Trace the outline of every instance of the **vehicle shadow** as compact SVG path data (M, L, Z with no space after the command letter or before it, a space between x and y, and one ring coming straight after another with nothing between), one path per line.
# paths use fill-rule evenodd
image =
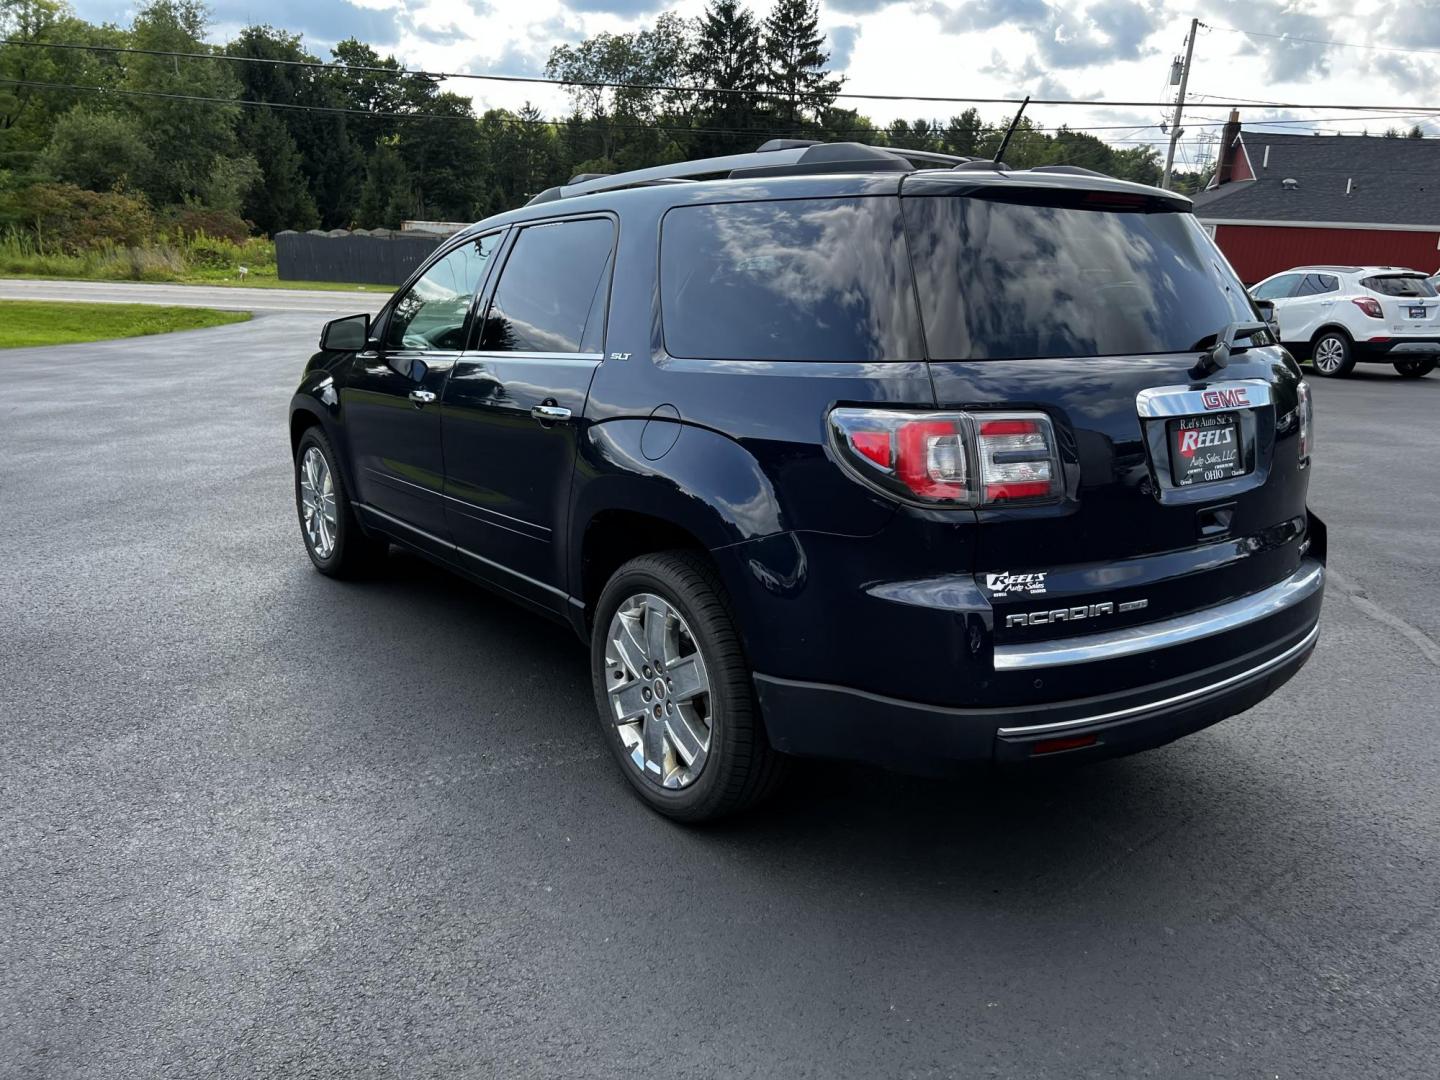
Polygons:
M1174 890L1177 880L1201 879L1224 863L1242 863L1240 878L1262 877L1294 862L1290 839L1301 817L1317 808L1284 805L1287 796L1222 725L1158 750L1129 758L1033 772L978 769L945 779L918 778L846 763L797 760L790 781L775 800L735 818L703 828L676 825L650 813L635 800L605 753L594 718L585 651L568 629L527 612L420 559L396 552L380 589L402 594L416 621L448 640L475 643L522 680L543 683L543 708L527 710L523 726L506 725L508 737L587 747L585 758L566 778L582 789L575 798L612 828L631 830L684 859L744 868L742 878L789 897L816 882L857 882L877 897L986 905L1003 897L1007 910L1055 911L1108 889L1111 876L1122 876L1137 897ZM436 677L458 683L445 693L462 700L476 696L474 667L440 657ZM493 746L496 721L476 712L455 733L475 746ZM631 879L606 880L604 867L588 868L602 877L587 884L602 893L633 887Z

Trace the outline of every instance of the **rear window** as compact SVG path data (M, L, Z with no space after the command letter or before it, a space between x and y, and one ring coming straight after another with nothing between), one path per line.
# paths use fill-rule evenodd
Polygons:
M1038 357L1089 357L1192 350L1233 322L1257 319L1243 287L1190 213L1009 202L970 194L903 199L927 341L931 358L960 360Z
M898 203L894 198L877 197L741 203L673 208L664 217L661 240L661 297L666 350L677 357L779 361L874 361L920 359L923 355Z
M1436 289L1430 280L1421 275L1398 275L1370 276L1361 280L1361 284L1368 289L1382 295L1398 297L1433 297L1437 295Z

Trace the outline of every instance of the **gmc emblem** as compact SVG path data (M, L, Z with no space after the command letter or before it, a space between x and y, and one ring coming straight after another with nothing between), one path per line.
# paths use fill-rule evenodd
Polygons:
M1201 396L1203 405L1206 410L1244 407L1250 405L1247 388L1241 387L1227 389L1211 389L1203 391Z

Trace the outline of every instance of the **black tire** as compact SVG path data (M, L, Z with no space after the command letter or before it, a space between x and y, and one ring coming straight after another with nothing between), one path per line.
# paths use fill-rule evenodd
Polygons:
M310 427L303 434L297 445L295 456L295 493L297 513L306 550L314 566L322 573L335 578L355 578L370 572L382 561L388 549L388 544L364 532L356 517L332 448L320 427ZM307 528L305 507L302 495L302 464L310 449L317 450L323 457L332 483L336 525L333 545L328 554L321 555Z
M1327 330L1316 337L1311 346L1311 363L1316 373L1322 377L1337 378L1349 375L1355 364L1355 353L1353 344L1346 334L1337 330Z
M624 564L608 581L597 604L591 638L592 681L602 736L632 788L649 807L672 819L690 824L712 821L751 807L775 792L788 768L788 759L768 745L750 671L725 592L713 566L701 555L683 550L644 555ZM709 742L703 766L687 786L671 789L650 778L633 759L614 720L608 689L607 640L612 622L623 604L644 593L658 596L682 618L708 672Z
M1399 375L1406 378L1421 378L1433 371L1440 362L1435 358L1406 358L1394 362L1393 366Z

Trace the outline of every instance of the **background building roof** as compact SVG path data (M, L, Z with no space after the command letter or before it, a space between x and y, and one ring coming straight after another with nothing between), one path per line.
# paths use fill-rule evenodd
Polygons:
M1256 179L1232 181L1194 196L1196 214L1203 219L1316 222L1349 222L1376 225L1440 225L1440 139L1387 138L1378 136L1287 135L1243 130L1235 154L1246 154ZM1291 191L1281 184L1288 178L1298 182Z

